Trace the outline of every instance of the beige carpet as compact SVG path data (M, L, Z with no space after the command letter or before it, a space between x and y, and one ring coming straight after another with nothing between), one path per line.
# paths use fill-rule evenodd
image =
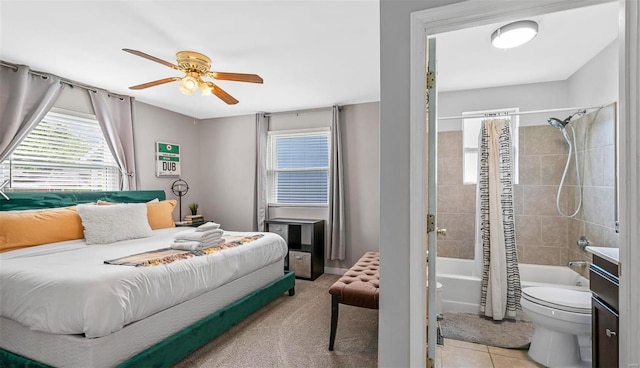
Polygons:
M534 330L532 322L506 320L498 322L492 320L481 316L477 314L463 313L451 313L443 313L444 319L440 322L442 335L447 338L482 344L491 346L516 349L528 349Z
M175 367L181 368L194 367L366 367L377 367L377 355L378 311L341 305L334 352L328 351L331 309L331 299L327 289L340 277L326 274L313 281L296 279L296 295L290 298L286 293L178 363Z

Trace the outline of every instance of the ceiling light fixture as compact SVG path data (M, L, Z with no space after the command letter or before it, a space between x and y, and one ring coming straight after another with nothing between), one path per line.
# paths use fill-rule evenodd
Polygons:
M522 45L532 40L538 34L538 25L536 22L529 20L522 20L524 21L519 21L505 25L495 30L491 36L491 41L494 47L502 49L514 48Z
M213 83L209 82L204 82L200 84L200 87L202 96L208 96L212 94Z
M202 82L199 77L196 73L189 73L182 78L181 83L178 88L183 94L187 95L191 95L195 90L199 88L199 87Z

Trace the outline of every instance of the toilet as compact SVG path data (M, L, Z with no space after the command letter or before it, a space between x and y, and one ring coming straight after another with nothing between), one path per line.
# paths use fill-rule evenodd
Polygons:
M547 367L591 367L591 292L551 287L530 287L522 289L521 304L524 313L534 324L534 333L528 353L533 360Z

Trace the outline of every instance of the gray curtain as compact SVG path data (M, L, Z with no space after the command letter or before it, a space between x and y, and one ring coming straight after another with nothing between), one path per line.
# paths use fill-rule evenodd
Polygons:
M4 161L17 147L20 143L29 133L44 117L49 111L59 96L64 87L59 77L52 75L42 76L31 73L27 66L17 66L17 70L13 68L2 66L0 70L0 162Z
M343 163L343 153L341 135L340 108L337 106L333 106L333 112L331 130L331 135L332 139L330 161L330 177L329 200L329 216L328 227L329 233L328 252L330 260L344 260L346 255L346 231L344 207L344 186Z
M483 259L481 290L480 313L497 320L517 317L517 312L521 309L520 302L521 290L515 234L515 220L513 182L513 148L511 139L510 122L504 119L490 119L482 121L479 149L478 192L478 213L477 218L480 231Z
M256 163L255 186L255 212L254 231L264 231L267 208L267 141L269 125L269 116L263 113L258 113L256 116Z
M120 188L122 190L137 190L135 172L135 161L133 127L133 98L121 96L110 96L108 92L100 90L96 91L88 90L95 114L110 150L114 157L122 173Z

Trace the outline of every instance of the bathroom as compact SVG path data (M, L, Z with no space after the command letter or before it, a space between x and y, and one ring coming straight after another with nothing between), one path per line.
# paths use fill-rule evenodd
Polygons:
M514 186L515 237L522 287L550 284L569 289L589 291L589 266L593 255L577 245L581 238L588 240L589 245L614 248L618 246L617 222L616 155L618 80L618 53L615 34L608 44L565 79L473 89L440 90L438 94L437 209L437 227L446 229L446 235L438 235L437 279L443 286L441 293L443 312L479 313L481 252L476 243L476 185L473 178L477 175L477 145L468 144L478 134L472 130L484 114L500 114L507 110L511 120L517 127L514 138L516 180ZM569 138L577 151L579 180L576 176L576 150L570 151L562 131L548 122L551 117L562 121L570 117L576 136L567 128ZM598 5L599 19L615 28L617 23L615 5ZM585 8L566 11L579 18ZM550 54L548 63L564 63ZM447 41L447 34L438 37L439 46ZM558 190L562 181L562 188L558 199ZM566 166L569 153L572 161Z

